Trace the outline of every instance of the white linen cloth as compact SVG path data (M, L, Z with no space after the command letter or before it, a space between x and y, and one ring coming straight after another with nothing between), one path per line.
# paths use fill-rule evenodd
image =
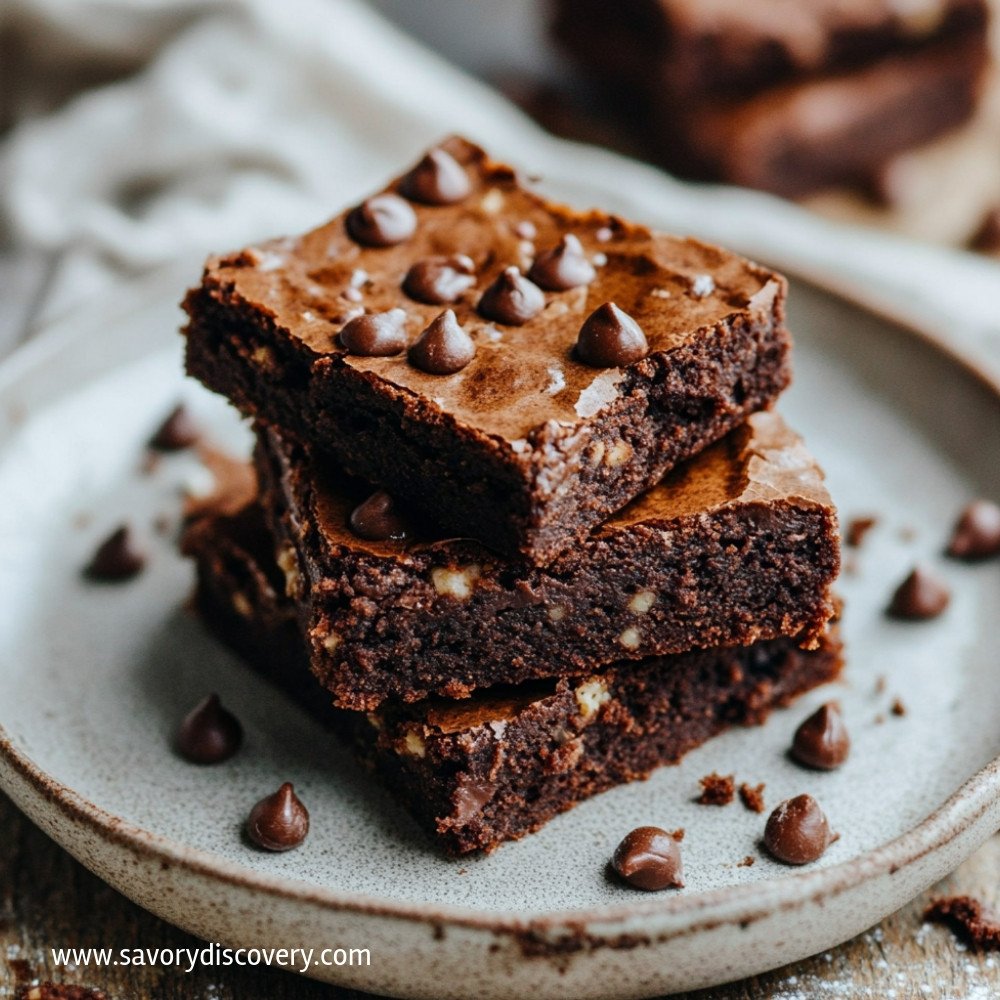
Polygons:
M610 153L557 140L543 133L499 95L409 39L358 0L2 0L3 26L19 40L29 79L19 81L18 92L41 95L83 64L142 67L119 82L80 92L57 111L21 122L0 145L0 216L15 247L58 253L59 264L40 315L49 319L142 269L189 259L193 277L204 253L310 227L372 188L441 136L460 131L503 157L541 174L560 189L593 201L595 192L608 191L615 209L662 227L720 242L780 268L842 291L933 334L947 334L956 350L986 366L1000 383L1000 267L964 252L913 243L888 234L834 224L765 194L682 184L655 170Z

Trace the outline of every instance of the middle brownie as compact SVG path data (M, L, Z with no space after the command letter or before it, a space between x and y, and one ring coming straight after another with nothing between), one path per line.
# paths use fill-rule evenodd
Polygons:
M500 558L472 539L440 537L408 518L405 506L351 478L331 474L327 463L313 464L309 450L275 429L259 428L256 461L262 499L278 544L278 560L309 640L312 669L339 707L370 711L391 697L411 702L434 694L459 699L482 687L581 674L610 662L800 635L807 646L816 643L833 611L831 586L840 566L836 516L819 467L778 415L764 412L680 468L546 568Z

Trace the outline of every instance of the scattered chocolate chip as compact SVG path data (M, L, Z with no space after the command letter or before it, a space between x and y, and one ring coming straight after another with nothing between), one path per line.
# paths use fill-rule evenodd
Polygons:
M923 913L923 920L948 926L964 943L977 950L1000 950L1000 915L992 911L978 900L968 896L952 896L933 900Z
M850 748L850 739L838 706L831 702L824 705L802 722L795 732L790 754L798 762L812 768L822 770L834 770L847 760Z
M223 707L217 694L212 693L201 702L182 720L176 739L176 746L179 753L190 762L201 764L213 764L221 762L233 756L241 746L243 735L242 727L238 719Z
M427 153L419 162L401 181L400 192L412 200L431 205L440 205L456 203L467 197L471 190L471 184L466 170L448 153L441 149L434 149Z
M126 580L138 574L146 565L146 556L137 543L134 533L130 527L125 525L113 532L98 548L84 571L86 577L93 580L110 582Z
M893 699L890 708L891 713L895 716L902 717L907 714L907 710L903 701L898 697Z
M149 441L149 446L160 451L173 451L187 448L196 443L200 436L199 430L186 407L181 404L173 409L153 435Z
M604 368L625 366L645 357L649 350L645 335L636 321L613 303L609 302L598 307L587 319L581 327L576 344L576 352L579 360L590 366Z
M766 785L763 783L753 786L747 783L742 783L739 787L739 796L744 807L750 811L757 813L763 813L765 806L763 794Z
M396 509L392 496L383 491L378 491L353 510L349 518L350 527L353 533L364 539L380 541L391 539L402 539L406 534L406 525Z
M819 858L834 839L826 817L816 800L806 793L782 802L771 814L765 827L764 846L777 860L794 865L806 864Z
M743 860L737 863L737 867L749 867L753 866L755 862L755 857L748 855L743 858Z
M961 514L955 526L947 551L953 557L970 561L988 558L1000 553L1000 505L988 500L978 500L969 504Z
M361 315L352 319L343 326L339 333L340 344L351 354L361 356L392 356L406 349L407 339L405 330L406 314L403 309L395 308L385 312Z
M920 620L933 618L943 612L950 602L950 592L946 585L924 568L918 565L895 591L886 612L892 617L910 620Z
M403 289L412 299L429 304L443 304L455 302L461 295L475 284L476 279L474 262L464 254L445 257L434 257L415 263L408 271L403 282Z
M545 306L545 295L538 286L523 276L515 265L505 269L485 291L479 301L478 310L485 317L507 325L522 325L539 313Z
M360 244L375 247L385 247L395 245L409 239L416 230L417 222L416 216L411 206L397 195L388 193L374 196L368 199L349 213L346 223L349 234Z
M983 217L979 226L969 239L969 249L986 254L1000 254L1000 206L989 209Z
M309 813L296 795L292 783L285 782L275 793L260 800L251 810L246 827L249 838L257 845L268 850L278 852L290 850L300 845L308 834L309 826Z
M457 320L454 312L449 309L437 316L409 349L408 356L410 363L420 370L430 374L443 375L455 373L468 365L475 355L475 344Z
M868 533L877 523L877 518L870 516L853 518L848 524L845 536L846 545L853 547L860 547L865 537Z
M612 866L617 874L631 886L648 891L657 891L668 888L678 888L684 885L680 849L676 840L672 835L657 827L645 826L633 830L620 842L613 855Z
M699 779L701 787L701 792L696 802L702 805L724 806L731 803L735 795L735 786L734 775L723 776L714 772Z
M560 241L556 247L542 252L536 258L527 276L543 289L554 291L565 290L589 284L596 276L596 271L585 255L582 245L576 235L566 234Z

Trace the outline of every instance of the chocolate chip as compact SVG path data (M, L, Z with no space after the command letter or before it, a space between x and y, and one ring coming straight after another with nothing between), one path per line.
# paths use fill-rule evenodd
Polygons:
M637 322L611 301L598 307L587 319L581 328L576 345L578 359L589 366L605 368L623 366L644 358L650 349L644 334Z
M236 717L222 706L218 695L213 693L200 702L183 720L177 733L176 746L179 753L189 761L200 764L212 764L221 762L233 756L241 746L243 735L242 726Z
M349 518L350 527L353 533L364 539L380 541L391 539L402 539L406 534L406 525L396 509L392 496L383 491L378 491L353 510Z
M967 506L956 523L947 551L953 557L972 561L1000 554L1000 506L988 500L977 500Z
M461 295L475 284L475 266L472 260L464 255L455 255L447 257L434 257L415 263L408 271L403 282L403 290L412 298L420 302L431 304L444 304L456 301Z
M308 834L309 826L309 813L296 795L292 784L286 782L275 793L260 800L251 810L246 827L249 838L260 847L276 852L287 851L300 845Z
M126 525L119 528L106 539L98 548L83 573L92 580L114 582L128 579L139 573L145 566L146 556L139 546L131 528Z
M892 617L911 620L929 619L935 617L945 610L950 600L950 592L947 586L923 567L917 566L896 590L887 609L887 613Z
M772 856L778 860L791 865L802 865L818 859L834 839L826 817L816 800L806 793L782 802L771 814L766 825L764 835L764 845Z
M149 440L149 447L162 451L173 451L188 448L196 442L200 435L198 428L192 419L187 409L182 405L178 405L167 417Z
M449 309L437 316L409 349L408 358L413 366L429 374L442 375L455 373L469 364L475 355L475 345L457 320L454 312Z
M969 239L969 248L980 253L991 254L1000 254L1000 206L989 209L982 219L979 226Z
M838 706L832 702L822 706L799 726L794 735L791 752L795 760L809 767L821 770L832 770L844 763L850 751L850 739Z
M361 315L352 319L343 326L339 334L340 343L351 355L366 356L389 356L397 354L405 349L407 342L405 329L406 314L403 309L395 308L385 312Z
M557 246L541 253L537 256L530 270L528 277L543 289L559 291L589 284L596 276L596 271L585 255L583 248L578 238L570 233L562 237Z
M660 828L649 826L633 829L620 843L613 854L612 866L617 874L630 885L646 891L657 891L667 888L683 888L683 868L678 843L672 835Z
M516 266L510 266L504 270L486 290L479 301L478 310L485 317L507 325L522 325L539 313L545 307L545 297L541 289L522 275Z
M359 243L374 247L387 247L403 242L412 236L416 229L417 219L411 206L396 195L389 193L372 196L349 213L346 224L349 233Z
M471 192L471 184L465 169L448 153L441 149L434 149L427 153L419 162L401 181L400 190L409 199L431 205L441 205L454 203L463 200Z

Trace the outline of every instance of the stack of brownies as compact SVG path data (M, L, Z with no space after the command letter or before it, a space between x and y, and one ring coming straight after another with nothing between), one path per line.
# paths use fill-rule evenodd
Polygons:
M313 706L349 741L448 852L460 854L523 836L587 796L649 774L733 723L759 723L773 707L835 676L841 666L830 590L839 566L836 515L818 468L798 437L769 409L790 379L784 278L717 247L661 234L600 212L578 213L540 198L475 145L452 137L380 193L302 237L280 240L211 260L186 301L188 370L256 420L255 477L238 476L219 503L189 524L184 544L199 566L198 606L211 627L261 671Z
M554 35L585 77L615 96L625 117L640 119L652 151L667 167L687 174L759 188L794 197L839 184L868 184L892 158L965 122L973 115L988 63L988 0L617 0L554 0Z

